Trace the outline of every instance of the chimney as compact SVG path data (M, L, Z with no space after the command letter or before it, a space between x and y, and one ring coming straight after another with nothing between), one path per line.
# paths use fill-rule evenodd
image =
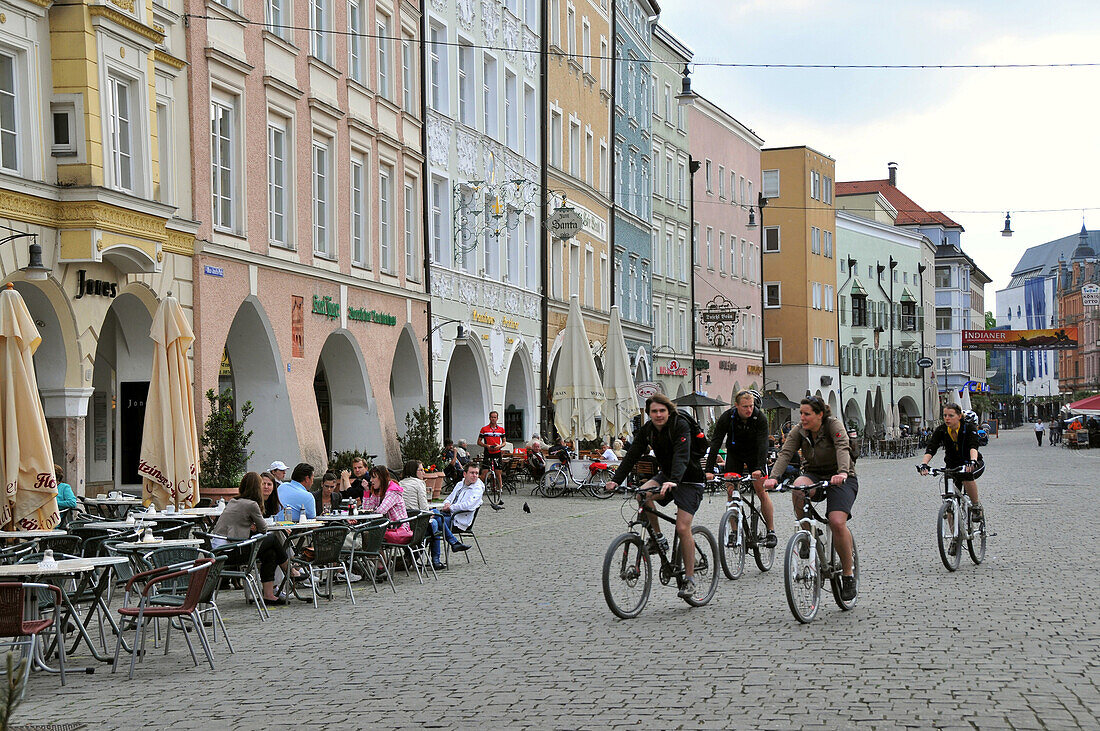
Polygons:
M897 179L897 162L888 162L888 180L890 185L896 187Z

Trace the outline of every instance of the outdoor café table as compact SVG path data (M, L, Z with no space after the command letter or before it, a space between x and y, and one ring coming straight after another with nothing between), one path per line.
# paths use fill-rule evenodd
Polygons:
M141 499L134 497L111 498L105 497L85 497L84 500L85 505L95 507L102 517L114 517L118 519L122 519L129 508L143 505Z
M127 562L126 557L101 557L59 560L53 568L42 568L36 563L13 564L0 566L0 579L24 579L31 580L52 577L51 583L61 590L65 612L61 621L63 626L70 622L79 631L80 637L67 654L73 654L82 640L87 644L94 658L102 662L113 662L113 656L107 653L105 646L103 654L99 654L86 626L97 611L106 618L115 634L121 639L118 627L103 600L103 595L112 584L111 575L114 566ZM90 591L91 600L87 615L82 619L72 598ZM35 658L35 664L42 669L51 672L58 671L46 665L43 659L56 647L57 637L43 653L43 658ZM62 580L69 577L77 578L76 588L71 591L65 587L68 582ZM95 572L98 568L104 569L97 579ZM123 641L123 647L128 653L129 649ZM84 668L90 673L94 669Z
M37 548L37 540L43 538L68 535L66 531L57 529L46 530L0 531L0 540L5 540L9 541L22 540L34 542Z
M203 540L196 538L190 538L186 539L166 539L148 542L139 540L130 542L123 542L116 544L117 548L123 550L146 554L161 548L176 547L198 547L203 544Z
M103 528L113 530L122 530L154 527L158 524L154 521L145 520L144 518L138 519L136 518L134 522L122 521L99 521L87 524L97 528Z

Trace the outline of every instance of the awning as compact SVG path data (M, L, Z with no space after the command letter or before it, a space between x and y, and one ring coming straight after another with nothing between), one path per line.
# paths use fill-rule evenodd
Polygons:
M907 288L904 288L899 301L906 302L916 302L916 300L912 293Z
M866 291L861 285L858 279L853 278L850 292L854 295L856 294L861 295L866 295Z

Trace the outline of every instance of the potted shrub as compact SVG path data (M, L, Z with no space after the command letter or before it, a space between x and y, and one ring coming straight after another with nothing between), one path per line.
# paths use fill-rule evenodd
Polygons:
M443 473L436 470L436 463L440 456L441 446L438 437L440 418L439 411L433 405L421 406L405 415L405 434L398 436L403 461L416 460L423 464L427 473L424 480L433 499L438 499L441 495L443 483Z
M230 499L237 494L241 479L247 469L247 462L254 453L248 448L253 432L245 428L246 421L255 409L250 401L243 404L239 421L235 418L232 389L227 389L218 394L212 388L205 393L211 411L204 424L200 441L201 451L199 479L200 483L199 496L209 498L215 501L221 498Z

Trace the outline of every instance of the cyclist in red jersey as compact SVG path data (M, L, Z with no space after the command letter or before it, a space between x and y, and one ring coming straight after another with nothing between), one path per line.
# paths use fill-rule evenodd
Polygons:
M503 485L502 469L503 463L502 449L506 434L504 427L498 424L499 414L496 410L489 412L489 423L480 430L477 442L478 445L484 448L484 453L480 478L484 481L489 469L492 469L496 476L498 486ZM504 507L502 497L499 503L491 504L496 510Z

